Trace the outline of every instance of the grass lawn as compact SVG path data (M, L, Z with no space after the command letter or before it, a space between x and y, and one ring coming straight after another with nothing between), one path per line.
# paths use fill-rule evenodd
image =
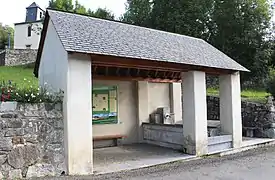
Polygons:
M267 100L266 96L270 96L270 94L265 91L261 90L252 90L246 89L248 90L242 90L241 95L242 99L254 102L261 102L265 103ZM207 94L210 95L217 96L219 95L219 91L218 89L208 88L207 90Z
M7 66L1 66L0 69L0 82L4 82L2 81L8 82L10 79L14 85L14 83L15 83L17 87L28 87L32 86L34 87L38 87L38 79L34 77L33 72L33 64L29 64L31 65L15 66L11 67Z
M14 84L15 82L17 86L22 88L28 86L38 87L38 79L34 77L33 73L34 65L35 64L28 64L30 65L16 66L12 67L4 66L0 67L0 82L2 81L6 81L11 80ZM266 96L270 95L270 94L264 91L250 90L243 90L241 93L242 98L248 100L248 101L259 102L266 102ZM210 95L218 96L219 94L219 90L217 89L216 89L211 88L207 89L207 94Z

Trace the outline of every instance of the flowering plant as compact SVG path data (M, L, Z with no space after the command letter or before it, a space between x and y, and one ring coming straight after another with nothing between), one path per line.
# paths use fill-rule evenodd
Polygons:
M29 82L29 84L25 84L25 86L21 87L17 86L17 85L12 83L12 81L4 82L6 81L0 82L0 101L14 101L28 103L37 103L44 102L53 103L62 102L63 94L61 91L58 93L51 93L50 89L46 86L47 84L42 88L43 87L33 87L33 86L30 82L25 79L24 80L25 82Z

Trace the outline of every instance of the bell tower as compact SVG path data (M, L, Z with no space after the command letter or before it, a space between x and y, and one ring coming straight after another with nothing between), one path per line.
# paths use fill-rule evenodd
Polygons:
M34 1L31 5L26 8L26 17L25 22L33 22L38 21L42 19L44 15L44 12Z

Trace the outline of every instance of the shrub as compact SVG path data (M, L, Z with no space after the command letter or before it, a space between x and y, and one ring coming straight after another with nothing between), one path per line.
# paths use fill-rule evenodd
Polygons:
M47 88L41 88L33 87L30 82L25 79L24 80L25 82L23 87L18 87L10 81L6 82L5 81L1 82L0 83L0 97L1 97L0 101L14 101L28 103L37 103L44 102L53 103L62 102L63 94L62 92L56 93L50 93L49 89Z

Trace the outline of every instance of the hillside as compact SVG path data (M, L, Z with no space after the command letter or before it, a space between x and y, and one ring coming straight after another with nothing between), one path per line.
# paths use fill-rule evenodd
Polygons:
M10 81L14 84L19 87L30 87L28 86L38 87L38 79L34 77L33 72L33 64L28 64L30 65L16 66L11 67L9 66L1 66L0 69L0 86L3 81L7 82Z

